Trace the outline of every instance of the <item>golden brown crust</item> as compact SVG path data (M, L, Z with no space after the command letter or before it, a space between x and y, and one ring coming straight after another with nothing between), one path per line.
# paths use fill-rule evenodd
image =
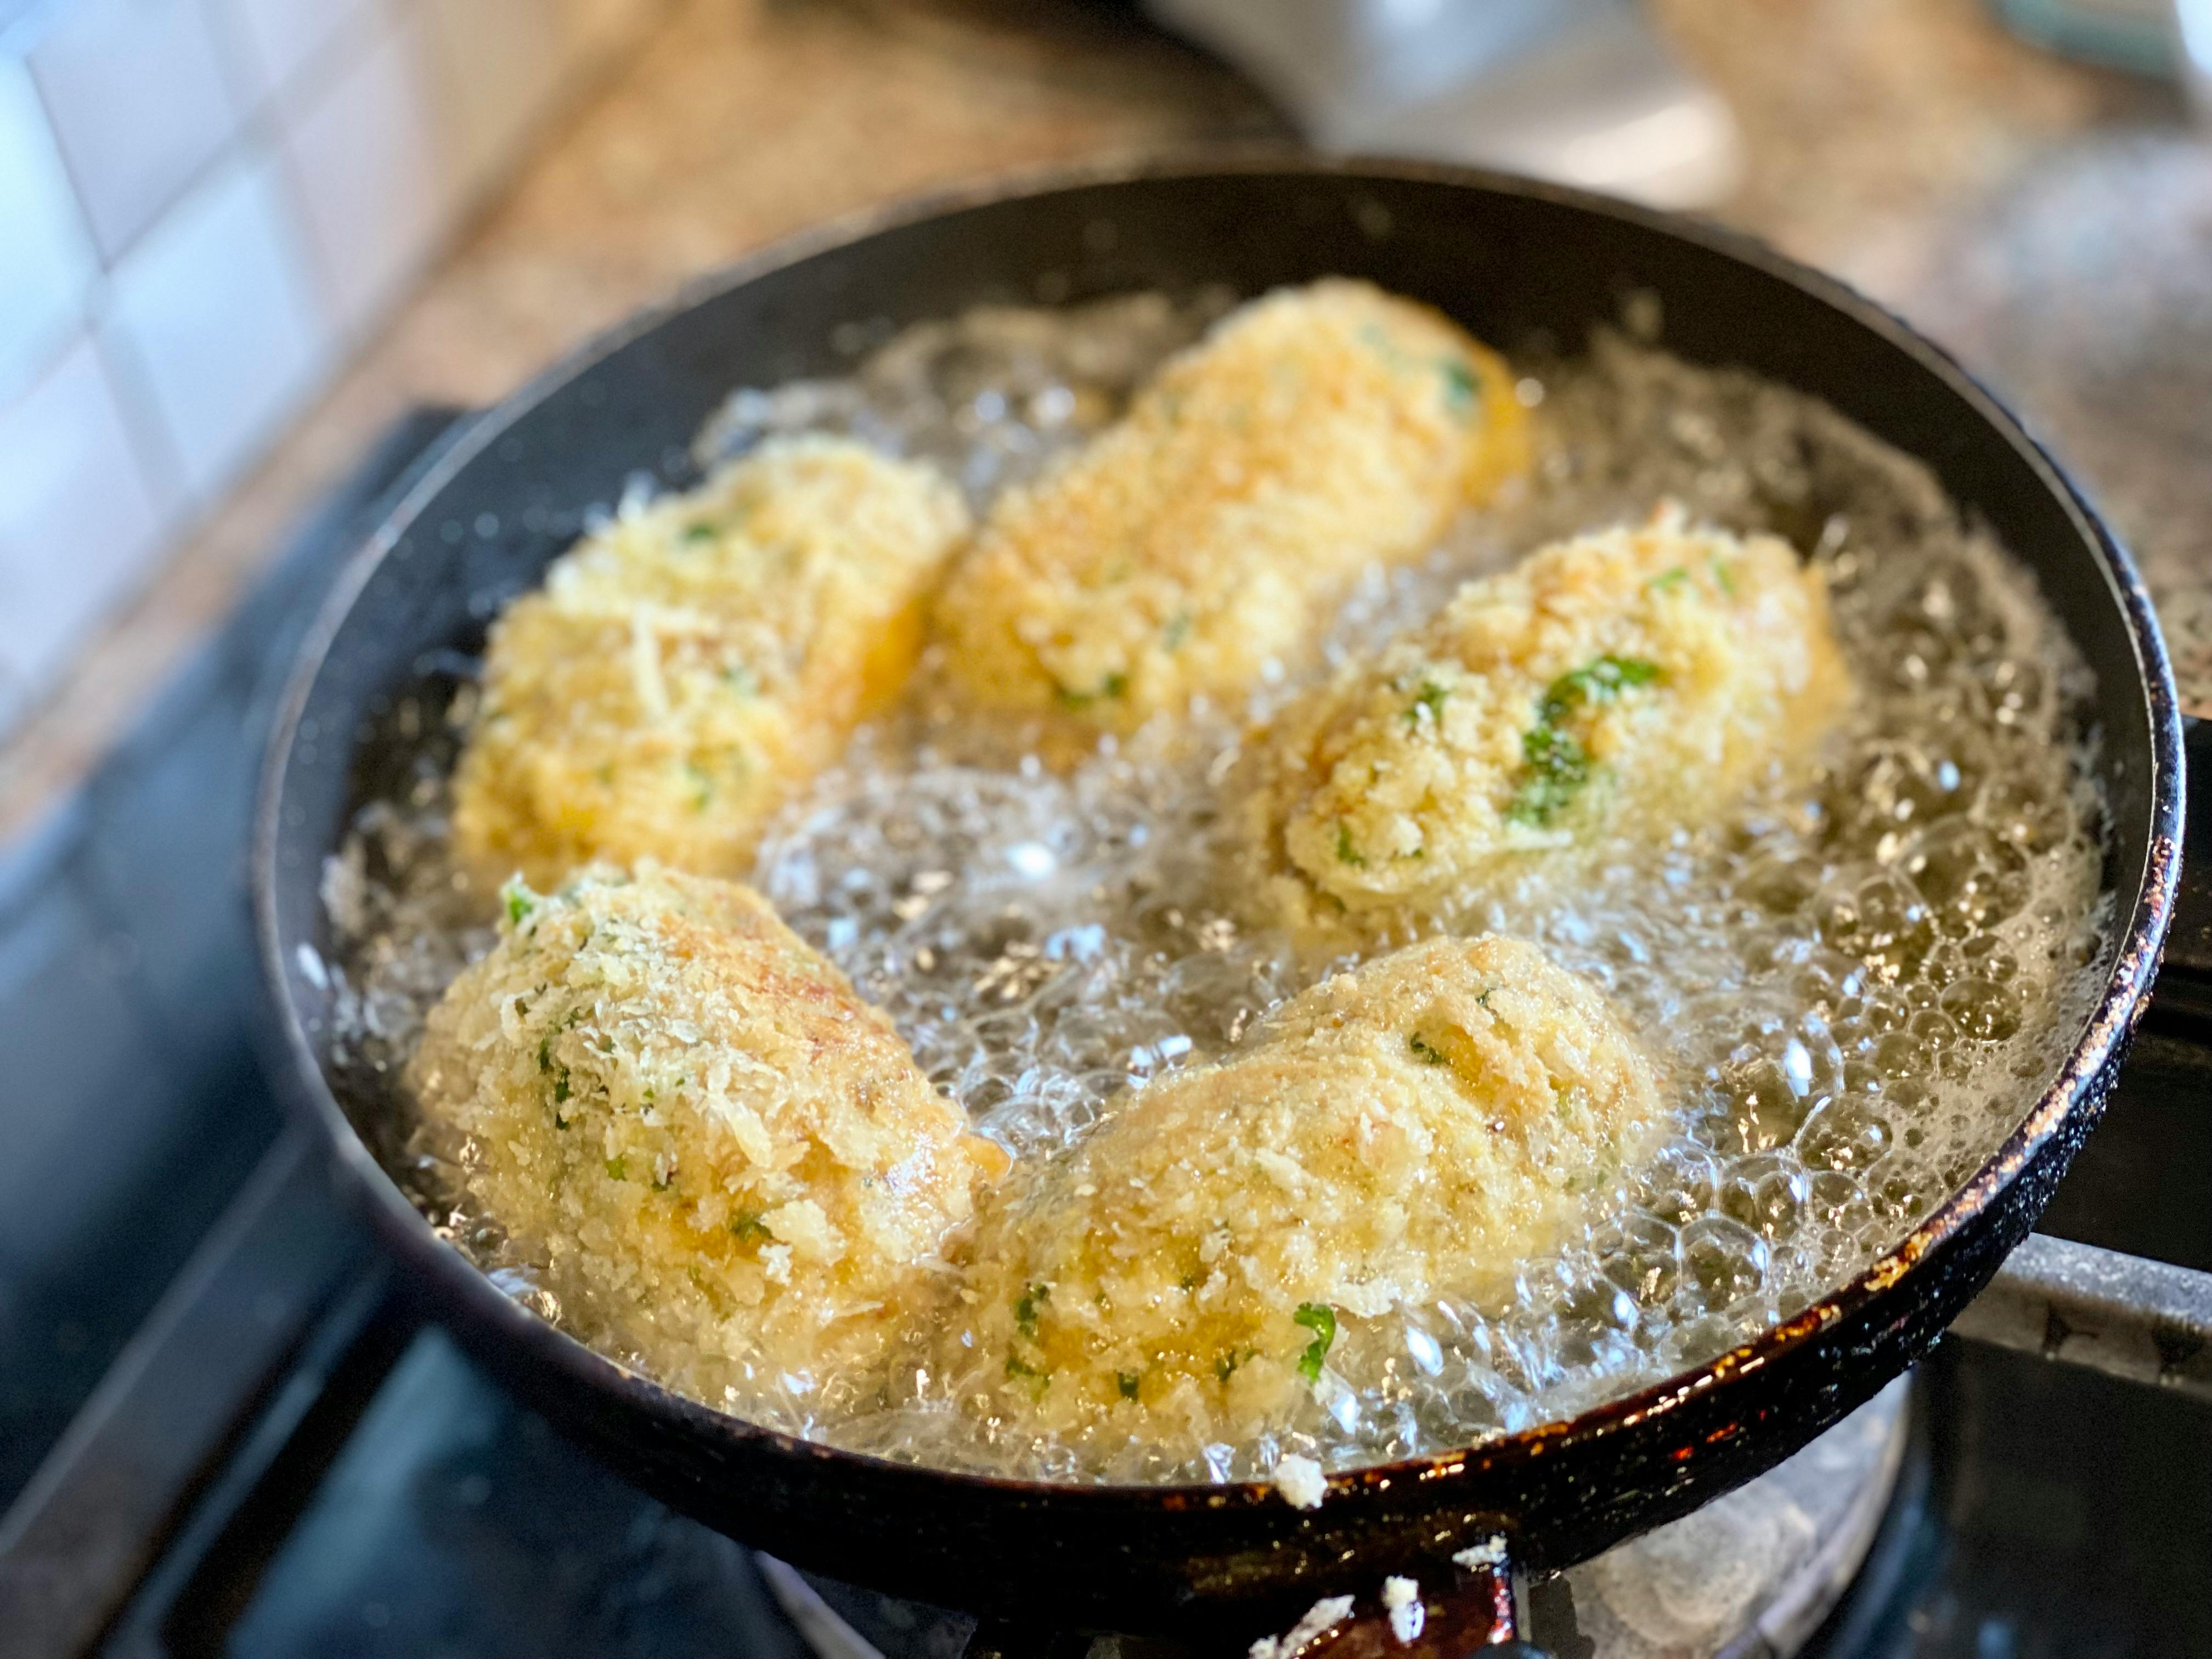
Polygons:
M1490 937L1427 941L1334 977L1291 1001L1228 1062L1176 1073L1121 1097L1069 1155L1027 1165L981 1204L960 1317L943 1345L943 1362L966 1409L1094 1443L1123 1437L1189 1450L1214 1442L1240 1443L1296 1412L1321 1366L1360 1376L1389 1351L1379 1322L1399 1308L1494 1292L1528 1255L1552 1245L1658 1125L1661 1096L1651 1067L1597 994L1524 942ZM1301 1372L1324 1324L1337 1334Z
M814 1389L866 1395L893 1339L933 1308L945 1282L935 1256L947 1232L969 1218L974 1185L1004 1172L1004 1152L966 1133L964 1115L932 1089L888 1021L746 887L645 866L632 878L595 866L551 896L516 894L499 946L460 976L433 1013L408 1078L425 1111L472 1138L471 1191L526 1250L546 1260L562 1295L681 1384L694 1354L713 1367L800 1376Z
M1809 758L1850 701L1850 678L1832 632L1823 580L1778 538L1690 527L1665 510L1649 523L1553 544L1503 574L1468 584L1435 618L1293 702L1252 739L1231 786L1229 846L1237 875L1261 917L1289 926L1320 948L1416 930L1532 873L1571 870L1618 836L1655 839L1723 814L1770 766Z
M763 823L796 785L830 762L857 722L895 697L920 653L924 597L968 520L957 493L932 471L839 439L805 438L775 442L722 470L697 490L625 512L555 562L542 588L514 601L491 629L481 705L454 779L456 834L465 855L501 875L517 868L544 886L590 859L656 857L682 868L731 875L745 869Z
M1329 600L1367 562L1405 559L1425 550L1459 507L1484 499L1527 465L1527 428L1508 366L1440 313L1353 280L1330 279L1273 294L1240 309L1159 373L1119 423L1045 478L1002 496L941 595L935 613L952 685L971 705L1016 716L1040 716L1085 742L1101 731L1125 732L1198 696L1237 699L1255 685L1269 661L1294 658L1308 646Z

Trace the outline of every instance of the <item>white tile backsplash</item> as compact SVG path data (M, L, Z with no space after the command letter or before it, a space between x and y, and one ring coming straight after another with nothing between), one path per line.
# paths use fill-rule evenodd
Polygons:
M49 680L87 630L145 571L159 548L164 517L131 445L112 385L90 339L81 335L38 383L0 413L0 673L27 688Z
M250 102L257 106L289 88L314 59L365 15L381 9L372 0L209 0L238 66L240 77Z
M54 684L84 635L247 466L389 310L555 106L667 9L670 0L47 0L8 34L13 56L0 54L0 738Z
M263 441L318 381L336 346L336 335L310 276L292 208L270 157L249 149L237 154L192 191L115 270L101 329L116 357L142 374L149 405L163 429L188 495L203 503L258 453Z
M83 294L95 267L77 208L33 83L21 63L0 61L0 231L4 231L4 252L0 252L0 400L27 386L56 350L81 312Z
M411 17L397 23L383 19L364 50L333 77L285 111L281 140L302 208L320 285L338 328L351 337L375 320L429 258L449 221L455 185L440 161L436 115L421 68L420 25Z
M201 0L77 0L60 9L50 32L31 53L30 64L99 248L109 261L122 253L221 151L238 131L239 111L220 61Z

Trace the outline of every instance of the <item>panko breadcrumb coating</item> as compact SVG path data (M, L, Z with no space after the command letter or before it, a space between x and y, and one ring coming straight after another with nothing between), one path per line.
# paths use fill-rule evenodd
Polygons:
M543 886L595 856L626 862L647 855L702 873L741 874L764 821L794 787L830 761L855 724L898 691L919 654L924 596L969 521L957 491L933 471L837 438L806 437L775 442L720 471L697 490L624 511L553 563L543 588L515 600L491 629L480 707L454 777L455 830L465 854L501 875L518 867Z
M1023 1169L981 1206L960 1317L951 1326L942 1363L963 1406L981 1414L1090 1440L1182 1447L1242 1441L1289 1418L1328 1368L1350 1377L1370 1376L1387 1355L1378 1322L1393 1309L1497 1292L1529 1255L1551 1246L1659 1123L1660 1094L1652 1069L1599 995L1531 945L1495 936L1425 941L1334 977L1291 1001L1226 1063L1178 1073L1120 1097L1071 1152Z
M1158 373L1120 422L1064 465L999 500L935 608L952 684L971 704L1017 715L1053 715L1074 732L1125 732L1199 694L1235 699L1255 684L1270 661L1294 657L1309 641L1328 600L1368 562L1406 559L1425 550L1459 507L1482 500L1528 463L1525 420L1508 366L1440 313L1355 280L1330 279L1275 293L1238 309Z
M593 866L550 896L510 885L500 943L457 979L434 1012L407 1078L425 1113L470 1137L470 1189L525 1250L549 1263L549 1281L586 1322L643 1353L665 1380L707 1393L708 1378L751 1379L763 1393L711 1402L772 1417L775 1399L799 1392L823 1405L866 1398L892 1339L936 1305L947 1279L935 1258L947 1231L969 1218L975 1184L1004 1171L1006 1154L967 1132L963 1114L933 1091L888 1022L746 886L662 871L647 861L632 877Z
M1824 579L1777 538L1689 527L1671 507L1639 529L1620 528L1551 545L1498 575L1467 584L1437 617L1291 703L1247 745L1227 817L1232 856L1263 915L1322 943L1382 935L1509 885L1531 870L1563 869L1615 836L1654 838L1718 817L1770 765L1808 757L1848 703L1851 684L1832 631Z

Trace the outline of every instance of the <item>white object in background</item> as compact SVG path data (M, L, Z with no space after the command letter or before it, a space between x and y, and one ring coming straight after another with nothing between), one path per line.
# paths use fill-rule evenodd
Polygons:
M76 204L30 79L19 63L0 61L0 227L5 227L6 255L0 258L0 403L25 387L59 348L68 331L82 316L82 295L94 267Z
M96 619L132 585L157 551L166 518L155 490L142 473L119 413L118 404L92 342L81 338L21 400L0 413L0 670L28 690L44 685Z
M336 341L314 291L295 232L295 222L268 160L248 150L222 166L140 243L114 271L103 333L118 360L143 371L152 409L159 418L187 494L204 504L255 456L274 428L314 387Z
M1251 76L1285 107L1308 141L1326 152L1395 155L1486 165L1674 207L1708 204L1732 189L1741 170L1735 124L1724 102L1680 68L1632 0L1146 0L1159 21L1216 52Z
M233 137L240 118L198 0L79 0L59 9L52 30L30 54L30 64L101 255L111 261L129 247Z

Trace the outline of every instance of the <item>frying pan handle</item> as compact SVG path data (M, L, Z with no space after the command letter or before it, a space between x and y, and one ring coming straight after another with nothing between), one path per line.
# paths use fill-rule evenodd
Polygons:
M1504 1537L1493 1537L1441 1567L1424 1567L1418 1577L1393 1577L1371 1595L1318 1603L1291 1632L1253 1644L1250 1659L1550 1659L1548 1655L1520 1638L1511 1569Z

